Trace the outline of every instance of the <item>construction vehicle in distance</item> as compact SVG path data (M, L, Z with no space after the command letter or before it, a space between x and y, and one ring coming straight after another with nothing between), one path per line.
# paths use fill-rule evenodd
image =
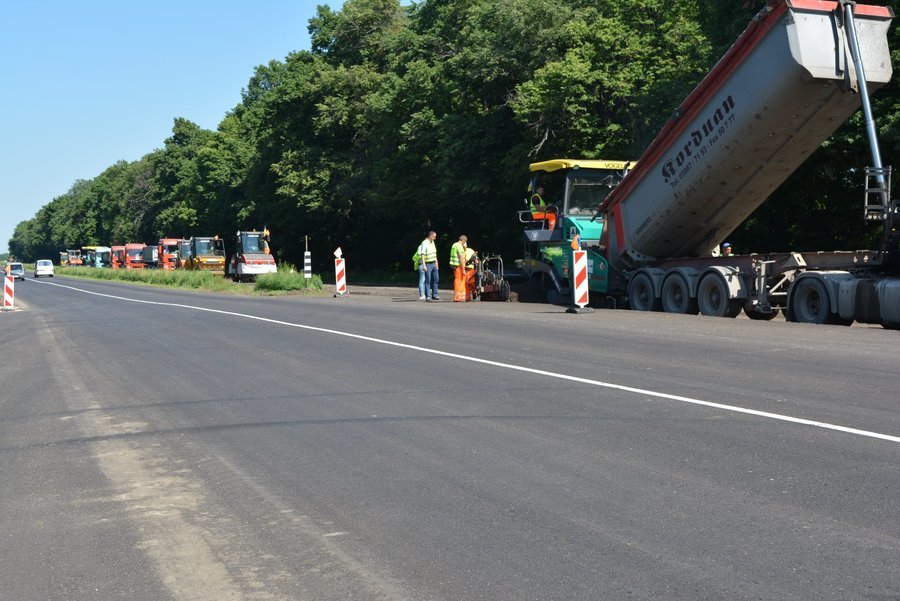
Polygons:
M182 259L183 268L190 270L200 270L222 275L225 273L225 252L224 241L218 235L213 237L192 237L187 243L187 253Z
M532 164L529 194L543 184L549 200L558 200L557 228L549 230L545 219L534 220L531 211L520 211L520 220L526 222L524 272L543 281L549 302L562 301L569 295L570 244L575 237L588 253L589 286L593 299L637 310L733 317L743 309L751 319L771 319L782 309L789 321L812 323L879 323L890 329L900 328L900 214L897 201L890 198L890 168L882 166L868 95L887 83L892 75L887 33L894 12L888 7L819 0L772 0L678 109L636 163L556 160ZM866 170L864 218L884 226L879 249L862 251L779 252L718 256L719 245L861 105L865 115L873 166Z
M64 266L68 264L68 252L66 251L60 251L59 254L59 264L60 266Z
M66 254L66 266L84 266L84 261L80 249L67 249Z
M154 269L160 267L158 248L157 246L144 245L141 252L141 257L145 268Z
M143 269L145 266L143 260L143 249L147 246L142 243L129 243L125 245L125 263L124 267L127 269Z
M98 260L97 253L97 248L106 248L93 245L81 247L81 255L84 266L91 267L100 267L102 263L102 258Z
M167 270L174 270L176 267L181 240L172 238L160 238L157 245L157 266L162 269Z
M94 255L96 247L92 245L90 246L85 246L81 247L81 255L84 266L90 267L94 267Z
M111 248L111 268L116 269L125 268L126 260L126 250L124 245L113 245Z
M104 246L87 246L81 248L84 265L89 267L100 268L107 268L111 266L111 251L110 247Z
M277 272L276 262L271 254L269 244L269 230L265 227L263 231L238 231L236 235L234 251L230 259L227 263L226 276L231 278L236 282L255 281L256 277L261 274Z
M176 264L176 269L184 269L187 259L190 255L190 240L186 239L180 239L178 242L178 246Z

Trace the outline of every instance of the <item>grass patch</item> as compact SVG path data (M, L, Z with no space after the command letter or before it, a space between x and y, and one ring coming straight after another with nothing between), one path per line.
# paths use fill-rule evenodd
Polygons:
M238 294L282 294L294 292L316 292L322 289L321 278L316 274L308 283L302 273L290 272L293 266L285 265L285 272L281 273L260 275L255 285L237 283L220 275L205 271L198 271L150 269L105 269L86 267L56 267L54 272L58 275L86 279L126 282L161 287Z
M257 276L254 290L264 292L280 292L302 291L317 292L322 290L323 285L321 277L314 273L310 279L306 279L303 273L298 271L294 265L287 263L280 263L277 273L261 274Z
M212 291L228 291L236 288L233 283L219 275L204 271L191 271L179 270L171 271L159 269L110 269L86 267L56 267L56 274L80 278L113 281L120 281L165 287Z

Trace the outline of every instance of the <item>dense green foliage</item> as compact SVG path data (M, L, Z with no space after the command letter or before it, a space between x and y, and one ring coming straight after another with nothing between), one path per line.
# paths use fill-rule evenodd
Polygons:
M132 163L118 162L93 179L77 183L16 228L9 250L26 259L50 257L67 247L219 234L229 243L232 230L269 226L277 258L300 264L307 235L317 271L326 272L333 248L341 246L353 269L408 270L409 255L428 229L436 229L444 242L465 231L476 248L517 256L520 235L514 212L522 206L528 162L559 156L635 159L669 115L761 7L763 0L745 0L740 6L711 0L623 0L619 2L524 0L428 0L403 6L396 0L347 0L340 12L321 6L309 25L313 48L256 68L238 103L212 132L179 117L162 148ZM733 236L739 250L871 247L874 235L861 224L861 180L854 169L869 162L859 115L846 125ZM900 92L893 82L875 100L886 164L900 148ZM897 28L891 32L892 48L900 49Z

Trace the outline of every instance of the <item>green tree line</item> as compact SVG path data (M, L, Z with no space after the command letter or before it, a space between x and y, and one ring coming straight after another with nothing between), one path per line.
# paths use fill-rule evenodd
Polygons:
M233 230L269 226L277 258L299 263L307 236L320 270L338 245L357 269L410 269L409 255L428 229L436 230L446 242L466 232L476 248L518 256L521 235L515 211L523 207L528 163L555 157L636 159L673 111L766 2L723 3L716 0L621 0L617 2L526 0L425 0L402 6L397 0L348 0L339 12L322 5L308 24L312 47L258 67L242 92L240 103L226 114L214 132L179 117L161 147L137 161L116 163L91 180L80 180L17 227L8 247L15 256L27 259L53 256L67 247L219 234L229 242ZM870 248L878 235L862 226L860 167L869 163L861 115L855 115L732 236L739 250ZM900 91L892 82L873 99L886 164L900 146ZM900 47L896 28L889 34L895 65Z

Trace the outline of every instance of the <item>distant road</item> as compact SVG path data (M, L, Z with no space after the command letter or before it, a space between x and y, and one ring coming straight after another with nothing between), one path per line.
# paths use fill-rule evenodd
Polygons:
M900 333L873 327L818 326L619 311L566 315L560 307L521 303L423 303L414 292L350 297L232 297L58 278L16 283L17 299L26 310L0 315L0 599L22 601L120 600L507 601L661 599L900 600Z

